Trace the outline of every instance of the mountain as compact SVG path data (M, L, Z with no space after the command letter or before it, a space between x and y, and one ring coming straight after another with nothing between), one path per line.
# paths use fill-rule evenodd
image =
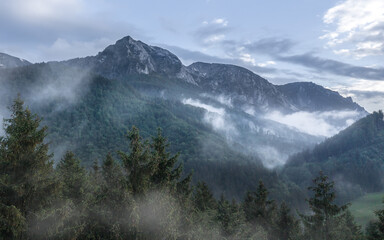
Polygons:
M15 57L9 55L4 53L0 53L0 69L5 68L11 68L24 66L32 64L31 63L23 59L22 59Z
M271 191L277 196L287 196L296 191L296 186L290 187L290 183L281 181L276 173L275 167L281 167L290 155L311 147L324 140L324 136L308 133L277 120L268 118L268 112L277 111L281 113L282 117L302 111L320 111L328 111L324 123L339 128L345 127L347 122L355 121L362 115L366 114L364 109L330 90L317 86L317 95L310 94L308 86L294 96L295 91L288 87L273 85L263 78L245 68L224 64L195 63L185 67L176 56L167 50L125 37L96 55L59 62L52 62L27 65L21 68L8 68L0 69L0 116L7 116L6 108L19 92L30 108L44 118L43 123L49 126L48 138L57 161L67 149L74 151L88 168L95 161L101 161L109 151L116 156L116 150L127 150L126 132L135 124L146 138L156 133L156 128L160 126L171 143L171 152L180 152L180 160L187 170L195 169L195 180L206 180L218 195L226 189L225 195L241 197L245 190L250 189L259 179L263 179L272 187ZM322 101L333 94L339 105L315 108L326 105ZM338 122L328 120L332 114L337 115ZM355 113L339 115L339 111L347 111ZM296 83L298 87L307 83Z
M365 193L383 191L384 175L383 162L384 164L384 153L382 150L384 147L384 126L383 113L380 111L371 114L361 119L336 135L317 145L313 149L291 156L284 168L283 173L289 180L303 187L310 183L312 178L317 175L320 170L331 177L336 183L336 188L341 196L347 200Z
M291 110L293 107L290 103L286 101L283 94L272 84L265 79L244 68L232 65L222 64L211 64L198 62L190 65L187 68L194 78L195 83L204 90L212 94L225 96L231 100L237 106L247 104L256 108L254 109L265 111L269 109L275 108L287 110Z
M67 61L72 65L85 67L90 69L94 72L111 79L123 79L131 75L154 75L178 79L191 84L197 86L201 92L223 97L230 100L234 104L239 107L250 107L255 111L268 111L275 109L285 112L303 111L344 110L354 110L365 112L365 110L354 102L349 98L344 98L336 92L332 91L311 83L294 83L281 86L275 86L263 78L249 70L242 67L226 64L211 64L199 62L194 63L189 66L184 66L176 56L167 50L157 47L148 45L140 41L137 41L128 36L119 40L114 44L109 46L104 50L93 57L89 57L71 60ZM328 104L332 100L334 104Z
M298 109L305 111L323 111L344 110L348 109L351 110L355 110L361 112L365 112L365 109L358 105L357 103L353 102L351 97L343 98L338 92L327 89L321 86L315 84L311 82L297 82L293 83L289 83L281 86L276 86L286 97L288 101Z

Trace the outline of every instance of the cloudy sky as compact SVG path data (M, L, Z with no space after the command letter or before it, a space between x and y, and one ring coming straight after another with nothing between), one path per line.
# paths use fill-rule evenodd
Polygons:
M195 61L230 63L246 67L276 84L298 81L310 81L338 91L345 96L350 96L369 111L384 109L384 0L344 0L340 1L320 0L262 0L196 0L192 1L180 0L29 0L0 0L0 51L35 62L62 60L96 54L110 44L123 37L129 35L149 44L161 46L173 52L187 65Z

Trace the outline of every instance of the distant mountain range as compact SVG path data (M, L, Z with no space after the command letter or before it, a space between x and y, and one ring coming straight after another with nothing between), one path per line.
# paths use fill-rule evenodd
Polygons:
M83 66L92 69L92 71L110 79L121 79L133 74L159 75L162 76L176 78L199 87L201 91L216 95L223 95L231 99L236 106L240 106L246 104L252 106L256 110L267 111L273 109L278 109L286 112L299 111L314 111L351 110L365 111L362 107L353 102L351 98L344 98L336 92L329 90L315 84L302 82L288 84L281 86L274 85L258 75L242 67L225 64L211 64L199 62L191 64L190 66L184 66L176 56L167 50L158 47L150 46L140 41L137 41L128 36L107 47L106 49L95 56L70 60L66 62L75 66Z
M4 54L0 54L0 103L0 115L7 116L6 108L19 92L32 110L42 116L49 127L49 140L57 159L68 149L73 150L89 167L94 160L101 159L108 153L120 149L126 149L125 133L133 125L138 126L145 138L154 134L157 127L161 127L171 143L171 151L181 153L180 157L187 169L195 168L196 179L208 180L218 193L230 185L218 168L239 169L245 174L252 169L257 173L248 184L243 184L244 180L238 182L225 194L240 194L259 178L276 179L274 171L269 169L282 166L291 155L312 147L322 141L332 133L336 133L368 113L350 98L345 98L338 93L313 83L301 82L279 86L242 67L231 65L199 62L186 66L173 54L167 50L125 37L94 56L72 59L66 61L35 64ZM321 132L311 132L311 128L305 129L294 118L299 114L312 117L328 131ZM209 176L203 172L213 168L216 173ZM255 167L241 168L250 163ZM310 117L304 125L312 124ZM224 164L219 167L216 163Z

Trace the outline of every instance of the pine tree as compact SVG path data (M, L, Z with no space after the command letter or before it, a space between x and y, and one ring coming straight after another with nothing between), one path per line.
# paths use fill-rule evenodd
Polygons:
M67 151L58 164L56 170L57 175L60 182L61 198L58 202L53 210L53 215L48 221L52 229L49 234L52 237L63 239L67 239L76 238L82 234L85 228L87 215L87 210L90 193L90 186L88 176L85 168L81 166L79 159L75 157L74 153Z
M281 203L281 204L277 214L276 226L277 232L277 239L282 240L286 240L295 239L295 237L299 235L299 231L300 231L298 222L290 213L290 209L287 204L283 203Z
M171 157L169 152L166 151L169 146L165 137L162 136L162 132L159 127L156 137L153 137L151 146L152 150L152 160L156 166L155 171L151 178L151 182L156 186L165 187L165 186L169 187L173 190L176 190L177 183L181 177L182 169L181 163L176 168L175 166L178 160L179 153Z
M247 192L244 202L244 206L243 206L247 222L248 222L254 225L260 225L269 232L273 232L273 221L276 209L276 206L273 200L268 200L268 194L269 194L267 189L264 185L262 181L259 181L259 184L255 192Z
M313 180L314 186L307 188L313 192L313 197L307 200L310 208L314 214L307 216L301 215L301 218L304 224L307 236L310 236L314 239L323 240L327 240L340 239L341 230L340 224L343 222L344 214L347 209L348 205L339 206L334 203L336 196L334 190L334 182L328 181L328 177L321 172L320 171L320 175Z
M74 202L75 205L79 205L85 200L85 196L89 191L89 187L86 170L82 167L79 159L75 157L73 152L67 151L57 166L57 170L58 176L62 186L62 195L64 199L69 199Z
M240 231L240 227L242 223L244 220L244 216L242 210L239 206L234 200L230 203L229 201L225 199L223 195L222 194L217 204L217 215L216 220L220 223L222 230L223 234L228 237L233 235Z
M110 153L108 154L102 164L100 172L97 166L97 173L98 175L97 182L100 186L95 187L93 203L89 206L90 212L88 217L87 232L89 233L86 238L120 239L125 237L129 228L129 217L128 219L130 202L127 183L121 167L113 158Z
M198 182L196 186L195 192L193 198L195 207L200 211L205 211L212 210L216 209L217 203L215 198L214 198L212 193L209 188L205 182Z
M129 146L130 150L129 154L119 151L120 156L125 170L127 174L127 183L130 188L130 190L134 196L143 194L150 188L151 184L151 178L155 170L155 165L153 161L151 161L150 155L150 151L148 142L143 142L141 137L137 128L133 126L131 131L128 134L128 138L130 142Z
M3 230L9 228L14 229L14 226L20 226L22 219L25 219L27 233L31 235L40 231L39 228L39 217L42 213L41 211L50 204L52 197L57 190L57 185L54 176L54 172L52 159L52 155L48 154L48 144L44 142L46 135L47 127L40 127L41 119L36 115L31 113L28 108L24 109L23 102L19 96L14 102L10 109L12 114L10 119L4 119L4 124L5 136L0 139L0 172L1 180L0 191L2 194L0 201L2 210L13 216L13 219L20 221L11 226L2 226ZM16 232L12 230L9 232Z

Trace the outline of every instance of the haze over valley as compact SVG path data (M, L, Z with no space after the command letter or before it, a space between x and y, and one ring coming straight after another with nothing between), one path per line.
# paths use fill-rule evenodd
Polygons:
M240 3L205 0L194 2L117 1L61 0L17 0L10 2L0 1L0 138L0 239L58 239L252 239L275 240L384 240L384 208L380 197L384 191L384 119L382 110L384 97L383 42L384 4L378 0L313 1L288 3L281 1L264 2L246 0Z

